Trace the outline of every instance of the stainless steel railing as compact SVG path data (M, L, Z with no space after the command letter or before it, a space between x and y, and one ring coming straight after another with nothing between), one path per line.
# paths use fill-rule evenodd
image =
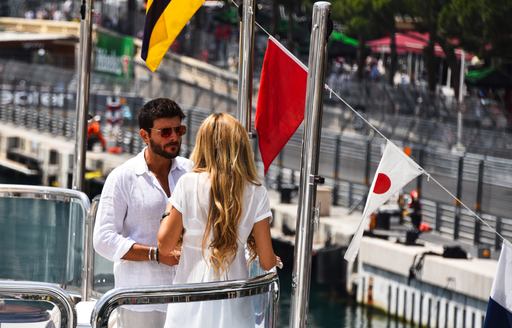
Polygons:
M88 216L86 222L85 236L84 245L86 245L84 248L84 270L82 290L82 299L86 301L90 300L92 292L93 287L94 273L94 256L93 235L94 227L100 198L100 194L92 200L91 206L88 212Z
M270 327L275 327L277 314L277 305L279 298L279 286L277 273L273 272L261 276L247 280L226 281L183 285L178 285L132 288L124 288L114 289L108 292L96 303L91 316L91 324L92 328L107 328L109 317L114 310L122 305L184 303L231 299L259 295L267 293L271 294L270 315L268 322Z
M61 328L75 328L77 319L73 301L69 294L61 288L54 284L43 283L39 282L16 281L8 280L0 280L0 299L18 299L36 301L42 301L49 302L57 306L60 311L61 317Z
M73 198L82 204L86 213L90 207L90 202L87 196L82 192L69 189L52 187L40 186L24 185L4 184L0 184L0 197L7 198L29 198L70 202Z

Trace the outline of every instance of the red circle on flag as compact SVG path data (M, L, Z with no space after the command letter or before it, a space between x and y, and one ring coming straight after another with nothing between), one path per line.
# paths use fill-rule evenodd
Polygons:
M391 180L390 179L387 175L383 173L379 173L375 184L373 192L377 194L383 194L387 192L390 188L391 184Z

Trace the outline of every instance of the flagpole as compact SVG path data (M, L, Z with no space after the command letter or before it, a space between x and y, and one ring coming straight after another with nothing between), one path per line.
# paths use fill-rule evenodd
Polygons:
M314 231L314 220L319 216L319 209L315 207L317 184L323 182L323 178L318 175L318 163L321 135L323 95L325 74L326 52L326 43L328 35L328 23L330 8L330 2L315 2L313 9L312 28L310 45L305 113L304 131L302 151L298 217L296 228L296 233L292 279L292 295L291 304L290 327L297 328L307 326L307 318L310 282L313 235Z
M245 127L251 136L252 91L253 64L254 42L254 28L255 20L256 0L243 0L242 11L242 17L240 30L239 57L238 95L237 108L237 118Z
M92 0L82 0L81 11L80 37L78 55L80 59L77 66L77 94L76 117L75 151L74 156L75 163L72 184L73 189L82 190L84 181L85 163L86 149L87 127L87 120L89 99L90 79L91 54L92 24Z

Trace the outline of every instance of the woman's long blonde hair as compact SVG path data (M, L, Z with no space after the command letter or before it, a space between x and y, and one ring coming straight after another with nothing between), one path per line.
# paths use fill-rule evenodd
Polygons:
M238 237L238 227L240 222L243 206L242 201L246 183L259 184L253 153L247 132L241 124L231 115L224 113L216 113L207 117L198 130L195 146L192 153L191 158L194 163L194 172L207 172L211 181L210 200L206 229L203 238L203 250L208 247L210 251L210 262L216 273L220 274L226 270L236 254L238 247L237 241ZM249 240L248 244L254 255L254 244ZM208 246L207 244L211 233L212 238Z

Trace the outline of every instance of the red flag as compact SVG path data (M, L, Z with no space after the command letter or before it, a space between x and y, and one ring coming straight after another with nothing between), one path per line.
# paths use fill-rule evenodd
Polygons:
M305 100L307 81L307 68L290 53L274 38L269 37L261 74L255 121L255 127L257 132L260 152L266 174L271 163L288 141L304 119Z

